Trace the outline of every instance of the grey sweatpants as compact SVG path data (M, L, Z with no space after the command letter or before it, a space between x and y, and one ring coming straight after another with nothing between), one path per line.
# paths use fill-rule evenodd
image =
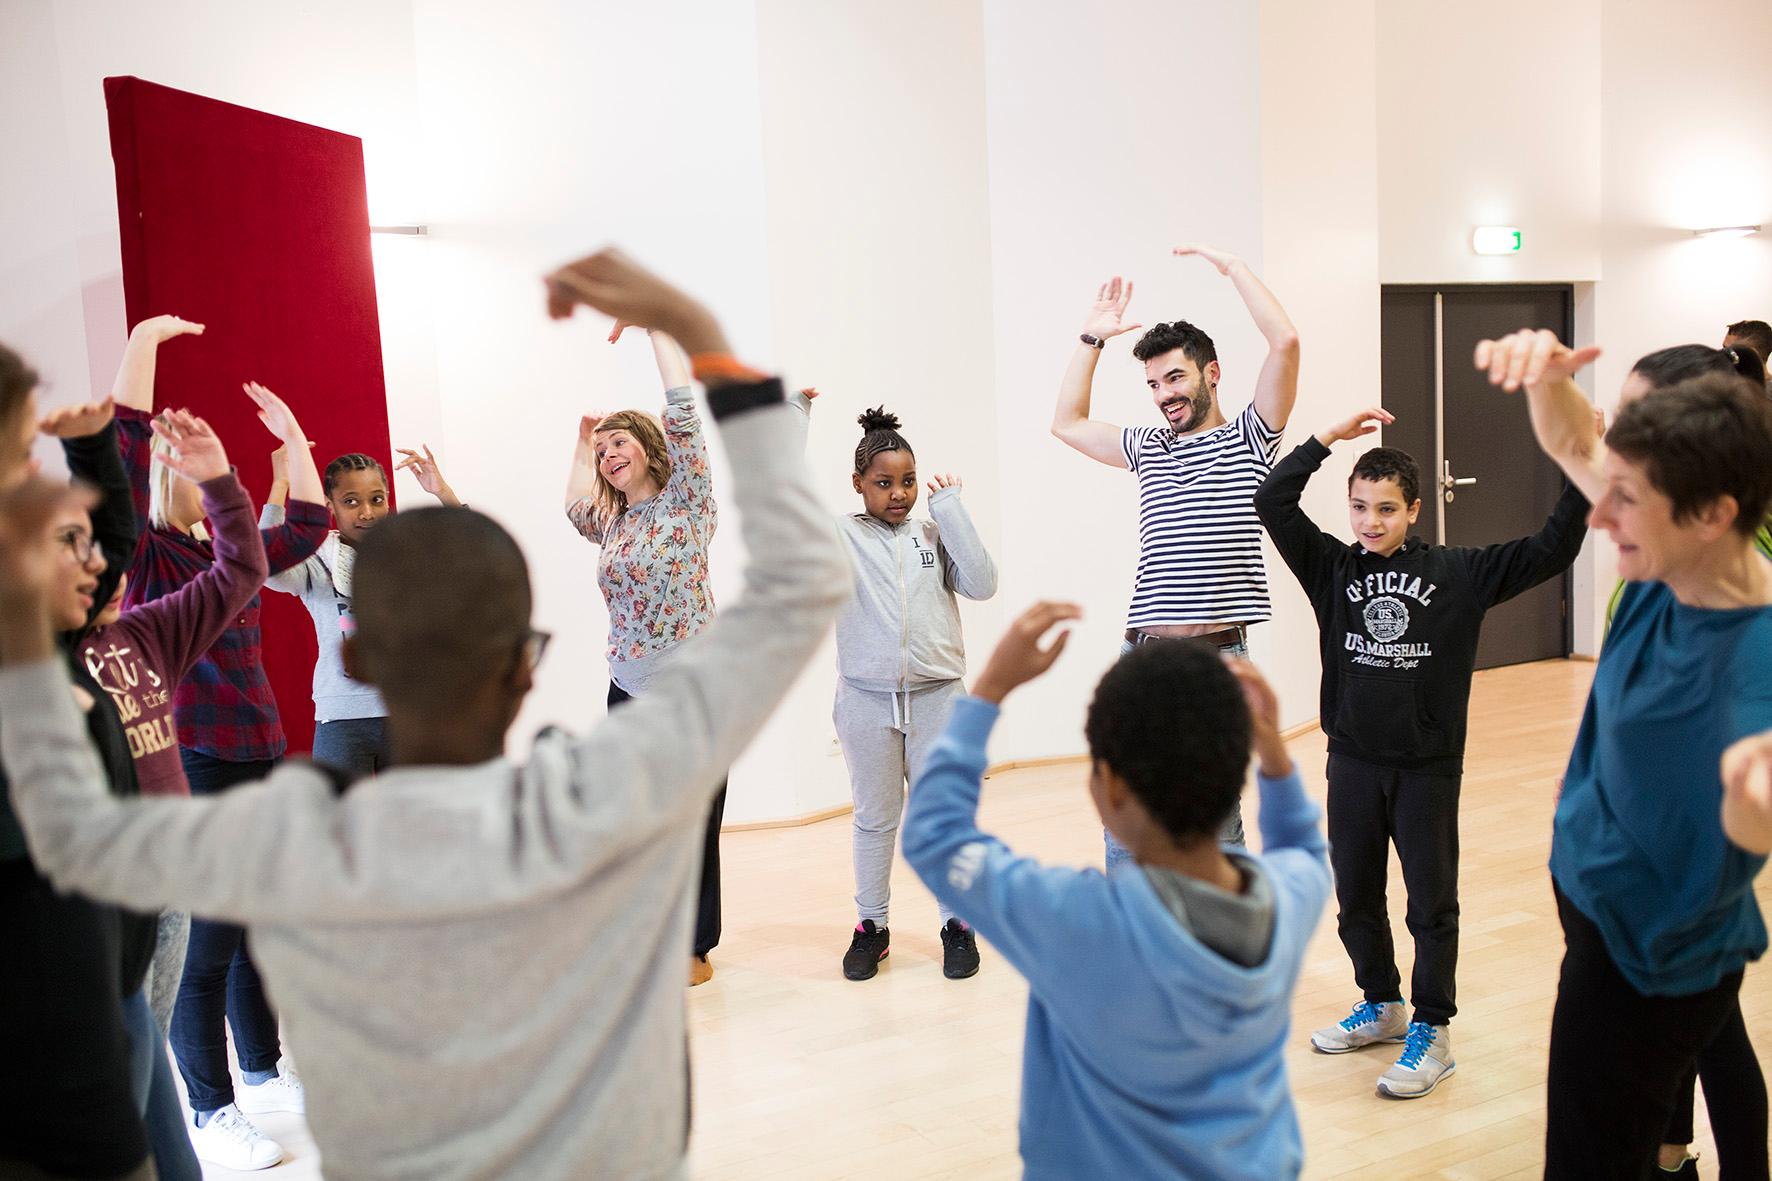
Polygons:
M146 983L153 1017L163 1037L167 1034L183 973L190 926L190 914L164 910L159 917L156 948Z
M961 681L955 680L896 694L857 689L839 677L832 717L850 775L853 800L853 856L858 917L887 927L892 865L907 784L914 784L945 727L954 700L965 691ZM939 913L943 925L954 915L943 905Z

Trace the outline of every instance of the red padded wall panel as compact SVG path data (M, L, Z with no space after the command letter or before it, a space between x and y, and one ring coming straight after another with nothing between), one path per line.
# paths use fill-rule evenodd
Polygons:
M190 407L216 427L255 502L269 484L269 455L277 443L259 422L240 384L256 379L290 403L312 441L319 466L344 451L365 451L392 470L361 140L351 136L129 77L104 80L118 193L124 290L129 324L167 312L207 324L205 336L174 341L160 354L156 405ZM309 749L312 732L311 678L315 649L310 619L294 598L269 592L263 594L266 662L293 753Z

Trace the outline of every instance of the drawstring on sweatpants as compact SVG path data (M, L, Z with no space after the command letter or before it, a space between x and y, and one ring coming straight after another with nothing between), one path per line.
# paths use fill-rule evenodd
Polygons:
M894 722L893 729L906 734L911 723L911 690L907 687L890 693L894 711Z

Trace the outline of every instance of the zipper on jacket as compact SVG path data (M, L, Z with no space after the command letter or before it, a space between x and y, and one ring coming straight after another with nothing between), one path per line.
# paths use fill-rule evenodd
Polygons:
M903 563L902 536L898 536L895 529L894 545L897 562L898 586L900 597L901 623L901 674L900 693L908 695L908 598Z

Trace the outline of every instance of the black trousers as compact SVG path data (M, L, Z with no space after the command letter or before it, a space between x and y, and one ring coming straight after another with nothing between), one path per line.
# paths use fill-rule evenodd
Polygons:
M705 958L721 939L721 879L719 839L728 784L723 780L710 808L705 828L703 856L698 891L698 905L692 950L696 956ZM632 696L611 681L606 702L611 709L624 702L632 700Z
M1694 1138L1693 1120L1696 1082L1702 1078L1716 1144L1720 1181L1765 1181L1768 1177L1768 1100L1763 1074L1745 1025L1738 1002L1713 1041L1698 1053L1695 1067L1687 1071L1676 1094L1673 1115L1663 1139L1667 1144L1690 1144Z
M1733 1018L1739 1020L1740 970L1705 992L1684 996L1645 996L1632 987L1611 959L1599 930L1552 883L1566 940L1552 1024L1549 1054L1545 1175L1546 1179L1649 1179L1655 1176L1657 1152L1671 1123L1683 1075ZM1758 1150L1763 1172L1766 1149L1763 1130Z
M131 1087L130 1046L120 1004L118 912L76 896L59 895L24 857L0 862L0 1129L0 1177L113 1178L132 1176L149 1161L148 1141Z
M1459 936L1458 867L1459 852L1458 811L1461 777L1389 769L1340 754L1329 755L1327 825L1338 910L1338 933L1354 967L1356 983L1370 1003L1395 1001L1402 996L1386 899L1389 846L1396 844L1407 896L1406 923L1415 943L1411 990L1415 1020L1445 1026L1455 1014L1455 979Z

